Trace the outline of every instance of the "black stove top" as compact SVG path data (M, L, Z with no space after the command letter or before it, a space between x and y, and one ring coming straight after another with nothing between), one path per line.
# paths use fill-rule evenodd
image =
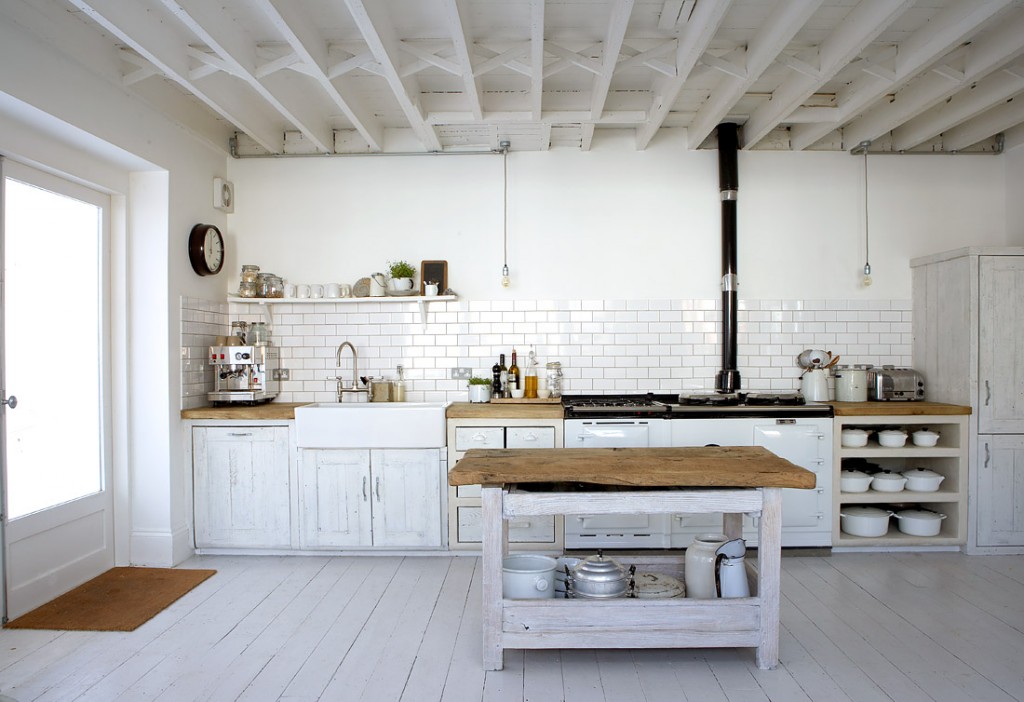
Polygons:
M643 394L569 395L561 397L565 418L623 418L636 417L659 418L753 416L831 416L831 407L827 405L807 404L800 392L780 393L727 393L700 392L680 395L651 393Z

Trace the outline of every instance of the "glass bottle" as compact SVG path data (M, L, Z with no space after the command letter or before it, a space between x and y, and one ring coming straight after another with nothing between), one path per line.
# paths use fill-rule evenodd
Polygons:
M391 400L394 402L404 402L406 399L406 387L404 379L404 370L403 365L398 364L396 369L397 379L392 383L391 394Z
M532 348L528 354L527 366L524 375L525 398L533 399L537 398L538 383L536 354Z
M548 388L551 397L560 397L562 390L562 376L561 363L558 361L551 361L546 364L546 372Z
M511 397L508 380L508 369L506 365L505 354L500 354L499 359L500 369L501 391L500 397L507 398Z
M520 389L520 370L517 361L517 352L513 348L511 356L511 364L508 370L508 385L510 391Z

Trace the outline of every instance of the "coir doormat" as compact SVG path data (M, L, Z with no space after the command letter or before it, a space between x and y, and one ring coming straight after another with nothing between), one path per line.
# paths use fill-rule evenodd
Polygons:
M115 567L61 596L7 623L5 628L61 630L100 631L133 631L179 598L216 573L213 569L176 569L133 567Z

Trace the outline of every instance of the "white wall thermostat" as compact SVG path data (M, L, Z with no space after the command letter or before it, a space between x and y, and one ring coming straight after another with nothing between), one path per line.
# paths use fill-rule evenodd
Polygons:
M213 203L215 208L228 213L232 213L234 208L234 187L232 183L223 179L218 177L213 179Z

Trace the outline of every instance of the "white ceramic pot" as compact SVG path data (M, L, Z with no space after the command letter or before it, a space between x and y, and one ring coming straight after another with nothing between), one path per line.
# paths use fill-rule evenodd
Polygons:
M805 371L801 379L801 392L807 401L816 402L826 402L830 399L826 371L821 368L813 368Z
M905 431L889 429L878 432L878 441L881 446L889 448L898 448L902 447L906 444L907 436Z
M841 491L849 493L861 493L865 492L870 488L872 480L872 476L861 471L851 470L843 470L841 473Z
M889 471L883 471L872 476L871 484L871 488L876 491L893 493L903 491L907 480L903 475Z
M890 511L873 507L855 506L846 505L842 507L840 512L841 522L841 531L850 535L864 537L878 537L883 536L887 533L889 525L889 518L894 514Z
M724 534L703 534L695 537L692 543L686 549L684 561L684 570L686 597L701 599L712 599L717 597L717 590L715 580L715 570L717 558L716 550L729 540Z
M933 492L938 490L945 477L938 473L922 468L917 468L905 471L901 474L907 479L905 486L907 490L917 492Z
M835 390L836 400L847 402L866 402L868 397L867 376L867 370L862 367L839 366L834 370Z
M492 392L492 389L490 385L468 385L469 400L470 402L481 403L486 403L490 401Z
M404 292L412 290L414 286L414 282L412 278L391 278L389 281L389 289L395 292Z
M898 527L901 532L912 536L935 536L939 534L942 520L946 518L946 515L927 510L902 510L893 514L898 521Z
M940 435L936 432L924 429L913 432L911 435L912 441L915 446L926 447L932 447L936 446Z
M847 428L842 430L841 435L841 446L846 447L857 448L866 446L869 434L866 430L853 428Z
M557 564L554 558L537 554L516 554L504 558L502 580L504 597L510 599L533 599L554 597L554 574Z

